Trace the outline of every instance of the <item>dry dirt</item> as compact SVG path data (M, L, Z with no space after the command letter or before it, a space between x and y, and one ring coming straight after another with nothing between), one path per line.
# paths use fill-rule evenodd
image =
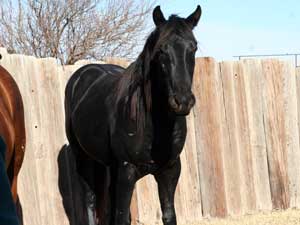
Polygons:
M281 211L274 211L271 213L269 212L261 213L253 215L247 215L242 217L238 217L223 219L205 219L198 224L196 225L300 225L300 210L295 210L289 209L291 210Z

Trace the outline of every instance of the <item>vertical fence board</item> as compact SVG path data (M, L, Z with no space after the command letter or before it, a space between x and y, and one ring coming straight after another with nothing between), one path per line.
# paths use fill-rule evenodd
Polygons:
M131 214L132 224L134 225L138 225L139 223L139 219L138 206L138 202L136 188L133 193L130 207Z
M264 105L263 103L265 129L266 135L267 151L269 171L273 208L280 209L285 209L289 207L289 191L288 182L287 159L287 153L286 142L287 144L285 129L284 102L284 82L282 68L278 60L265 60L262 62L264 81L263 92Z
M248 111L250 147L251 149L253 160L253 169L254 183L256 198L256 205L257 209L262 210L271 210L272 206L268 167L266 141L264 129L263 111L262 80L263 75L261 61L259 60L245 60L243 62L245 86L247 107Z
M289 188L289 207L294 208L300 206L300 169L299 165L300 159L299 133L297 94L297 89L295 69L292 64L280 62L282 69L284 89L283 98L284 96L284 111L285 131L286 139L287 159L288 180Z
M41 157L38 161L43 169L39 170L40 174L40 183L47 185L43 189L44 191L43 196L51 195L43 201L48 214L52 219L52 224L57 224L59 223L64 224L63 216L64 209L62 205L62 198L61 198L58 186L58 168L57 163L58 155L63 146L65 140L64 129L65 131L64 122L64 117L59 115L64 115L61 99L59 76L61 76L61 69L58 69L56 59L39 59L40 66L40 70L37 76L43 75L40 79L40 83L39 83L41 90L39 94L40 98L40 103L41 113L43 116L43 120L40 128L36 128L44 140L40 150L41 151ZM43 224L47 223L46 219ZM58 136L59 133L63 135ZM44 174L50 174L47 176ZM66 225L67 221L65 221Z
M244 78L246 75L240 62L235 62L233 65L233 70L231 74L231 80L233 81L233 85L235 102L235 117L236 129L235 133L237 142L240 165L241 173L241 181L242 201L243 213L247 213L255 210L256 206L256 200L254 187L253 174L253 161L250 146L249 133L248 112L245 89Z
M197 103L194 110L195 116L196 137L197 143L198 162L200 179L200 184L202 205L203 216L217 216L222 217L226 215L227 211L224 180L223 167L223 153L226 136L224 138L223 127L224 123L223 118L224 108L222 96L222 88L218 64L211 58L206 58L202 59L197 59L197 64L195 70L196 75L194 78L194 92L197 99Z
M300 117L300 67L296 68L296 81L297 99L297 109L298 113L297 117L298 119L297 123L298 127L298 133L300 134L300 123L299 125ZM296 208L300 208L300 192L299 187L300 189L300 185L296 185L297 189L296 196L297 196L295 200ZM300 167L299 166L295 166L296 171L291 175L299 177L300 172L298 171ZM300 135L298 137L299 143L300 141ZM291 157L293 157L292 155ZM292 202L291 204L293 204ZM299 152L299 149L298 150Z
M234 82L234 78L233 63L229 62L224 62L220 64L221 75L223 90L223 94L225 110L226 125L229 138L229 148L224 148L224 168L226 193L226 197L228 209L228 213L237 215L241 214L244 208L242 205L243 192L242 189L242 174L240 162L239 147L237 132L237 123L236 119L237 117L235 93Z
M161 224L161 212L159 202L157 187L156 181L155 181L153 176L151 175L146 176L148 177L143 178L137 182L136 188L137 192L137 199L138 199L137 203L139 207L139 223L150 225L151 224Z

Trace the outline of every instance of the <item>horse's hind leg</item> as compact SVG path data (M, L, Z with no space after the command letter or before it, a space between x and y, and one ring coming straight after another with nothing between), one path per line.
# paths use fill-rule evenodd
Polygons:
M76 215L78 224L95 224L92 222L87 222L95 219L95 204L96 204L94 192L94 177L95 163L84 151L80 146L73 132L72 125L70 120L68 111L66 111L66 133L69 143L71 149L75 159L76 169L76 176L78 179L79 184L77 188L78 193L74 195L75 202L74 209L76 210L75 215Z
M180 159L176 159L178 160L173 164L166 168L158 174L154 176L158 184L159 197L162 211L162 215L163 223L165 225L175 225L177 224L176 220L176 216L174 204L174 199L175 191L178 181L180 174L181 168Z
M89 220L89 224L95 224L94 222L96 219L96 195L95 197L96 188L95 184L96 162L87 155L83 150L79 150L76 154L75 159L76 157L76 161L77 171L80 176L82 182L81 183L82 188L84 193L84 199L86 207L88 220Z

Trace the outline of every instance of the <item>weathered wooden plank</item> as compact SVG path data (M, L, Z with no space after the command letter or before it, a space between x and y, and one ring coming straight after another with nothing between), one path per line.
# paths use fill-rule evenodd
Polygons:
M262 62L264 83L263 88L263 104L265 132L266 137L268 162L269 170L271 193L273 208L280 209L285 209L289 207L289 187L288 182L287 159L287 154L288 154L286 146L287 145L285 125L284 104L285 104L284 95L284 75L279 61L275 60L263 60Z
M253 169L254 183L256 198L256 209L261 210L271 210L272 206L270 186L269 177L267 156L266 141L264 129L263 110L263 101L262 96L263 86L262 79L263 75L261 61L259 60L243 60L244 75L244 79L246 95L246 99L248 114L249 134L250 142L250 146L252 154Z
M300 120L300 67L297 67L295 70L296 78L296 82L297 98L297 102L298 118L298 123L297 121L298 127L299 139L300 141L300 124L299 126ZM300 206L300 204L299 206L297 202L297 208L299 208ZM297 201L298 203L298 200Z
M297 103L297 84L295 71L295 67L290 63L284 62L280 62L282 69L284 89L283 95L284 99L285 132L286 136L287 160L289 191L290 203L289 207L295 208L296 207L300 208L300 195L299 197L300 189L300 169L299 165L300 160L299 131L299 120L298 116L299 106Z
M139 212L137 195L136 188L133 193L132 199L131 202L130 208L132 223L134 225L138 225L139 223Z
M161 218L161 211L160 209L158 193L156 181L152 175L148 175L137 182L136 189L138 202L137 200L139 214L138 221L139 219L138 223L145 224L160 224L162 223Z
M229 148L224 148L224 171L227 206L228 208L228 213L232 215L240 215L244 209L242 205L242 196L244 196L242 190L242 174L240 156L240 148L238 140L237 127L237 116L235 92L236 92L234 85L235 80L234 79L233 63L229 62L220 63L220 69L223 89L224 101L226 123L227 131L229 139Z
M213 216L224 217L227 213L224 177L223 156L224 146L227 141L223 131L224 123L224 107L222 93L222 85L219 73L219 65L211 58L205 58L201 59L197 59L196 64L194 82L194 92L197 99L197 103L194 109L195 116L196 138L200 180L200 185L203 216Z
M44 209L47 213L44 222L42 220L42 224L46 224L47 222L52 220L52 224L67 224L68 222L65 216L62 204L62 200L57 183L58 171L57 161L59 152L63 147L65 139L64 116L61 99L60 86L58 76L61 76L61 70L57 65L57 61L52 58L48 59L39 59L40 71L36 75L36 79L39 80L38 86L39 94L39 105L43 118L40 126L36 129L40 134L43 141L43 144L38 151L39 157L37 161L40 168L38 172L39 176L39 182L44 185L41 194L46 200L41 200L44 205ZM43 76L39 75L43 73ZM47 176L44 174L50 174Z
M244 209L246 213L254 211L256 208L256 200L254 184L253 171L253 160L250 145L250 141L248 117L248 109L247 107L246 96L244 78L246 75L240 62L234 62L234 81L235 91L237 118L236 116L237 126L237 130L239 151L242 175L241 179L242 183L242 200Z

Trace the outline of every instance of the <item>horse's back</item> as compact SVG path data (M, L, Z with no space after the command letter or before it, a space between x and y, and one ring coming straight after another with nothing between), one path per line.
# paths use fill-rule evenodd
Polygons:
M65 92L66 131L69 142L73 148L81 149L85 151L96 160L101 161L105 163L109 161L109 136L108 125L109 117L111 112L108 108L107 104L113 96L113 89L117 88L117 84L124 70L123 68L115 65L107 64L91 64L82 67L73 74L68 82ZM99 151L99 146L101 146L102 151Z
M116 65L108 64L89 64L80 68L76 71L73 74L69 80L67 84L65 92L66 100L69 101L70 106L72 107L74 103L79 98L83 96L90 86L98 80L105 76L109 75L113 75L120 74L125 70L121 67Z

